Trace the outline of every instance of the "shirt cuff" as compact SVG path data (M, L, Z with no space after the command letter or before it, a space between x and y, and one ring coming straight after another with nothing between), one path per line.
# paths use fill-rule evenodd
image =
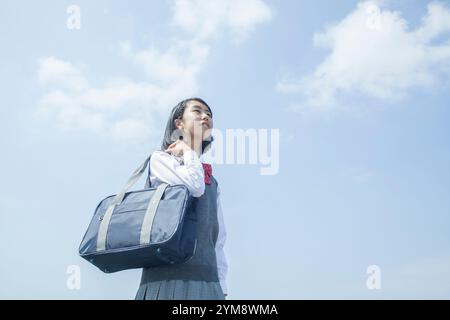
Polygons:
M224 294L228 294L228 292L225 280L221 279L220 280L219 279L222 290Z

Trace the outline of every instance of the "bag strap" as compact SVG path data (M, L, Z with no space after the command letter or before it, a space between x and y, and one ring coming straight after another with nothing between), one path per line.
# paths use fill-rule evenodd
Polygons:
M121 204L124 198L125 194L139 179L146 168L149 163L152 153L146 159L134 172L120 192L113 199L107 209L101 221L98 233L97 242L97 251L101 251L106 249L106 238L109 225L113 212L116 206ZM156 211L157 207L167 185L166 183L162 183L157 189L149 203L144 220L144 222L146 218L150 224L150 229L152 224L154 215ZM150 232L150 230L144 230L145 234ZM141 232L141 239L143 236Z
M153 223L159 203L168 185L167 183L161 183L157 188L150 201L145 214L141 228L140 237L140 245L149 244L150 242L150 236Z
M151 187L150 174L150 162L149 160L148 169L148 173L144 188L147 189ZM151 155L150 156L151 158Z

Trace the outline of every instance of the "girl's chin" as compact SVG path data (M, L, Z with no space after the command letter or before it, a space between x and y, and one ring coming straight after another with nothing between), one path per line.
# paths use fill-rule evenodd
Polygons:
M211 129L207 128L209 129L203 129L203 137L205 138L209 138L207 137L211 136Z

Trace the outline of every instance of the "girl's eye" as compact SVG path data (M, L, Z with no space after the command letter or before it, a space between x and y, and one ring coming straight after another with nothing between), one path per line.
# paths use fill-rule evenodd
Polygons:
M200 110L195 109L194 112L200 113ZM206 114L211 118L212 118L212 115L209 113Z

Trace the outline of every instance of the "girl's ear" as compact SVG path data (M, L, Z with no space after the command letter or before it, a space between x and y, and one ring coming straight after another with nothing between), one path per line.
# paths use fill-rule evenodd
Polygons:
M175 124L175 127L178 129L182 129L182 121L180 119L176 119L174 120Z

